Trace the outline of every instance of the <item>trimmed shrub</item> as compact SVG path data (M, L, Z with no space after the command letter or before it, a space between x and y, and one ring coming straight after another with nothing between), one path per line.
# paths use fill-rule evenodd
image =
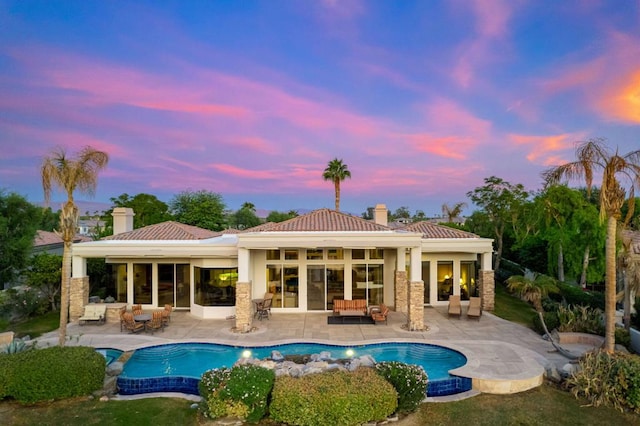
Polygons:
M618 353L609 353L605 351L597 351L586 354L580 361L580 371L568 379L567 383L576 397L585 397L593 406L607 405L612 406L620 410L627 408L640 413L640 360L637 356Z
M631 345L631 339L630 332L627 330L623 328L616 328L615 331L615 343L618 344L623 345L626 349L630 351L632 350Z
M550 294L549 297L558 302L563 302L569 305L581 305L604 310L605 305L604 294L596 291L584 291L581 287L564 283L558 283L558 287L560 291L558 294Z
M102 387L105 373L105 358L91 347L52 347L44 349L21 352L16 354L0 356L0 372L12 371L0 383L0 393L5 397L12 397L23 403L30 403L86 395ZM5 379L6 383L2 384Z
M253 365L238 365L231 369L223 368L210 370L204 373L199 384L199 391L203 399L202 411L205 416L211 418L217 418L227 416L239 417L249 422L257 422L265 416L269 398L275 379L275 374L273 370Z
M343 426L359 425L366 422L383 420L397 409L397 393L392 385L371 368L360 368L354 372L338 371L331 371L294 378L289 376L283 376L276 379L269 408L270 418L277 422L301 426L322 426L326 425Z
M428 380L427 374L421 366L403 363L402 362L382 362L375 365L376 371L386 380L393 385L398 395L398 404L397 411L406 413L415 411L421 402L425 399L427 390Z

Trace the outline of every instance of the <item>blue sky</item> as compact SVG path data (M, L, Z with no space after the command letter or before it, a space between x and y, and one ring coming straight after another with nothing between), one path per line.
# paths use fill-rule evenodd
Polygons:
M101 174L95 201L104 202L123 193L151 193L166 201L179 191L204 189L220 193L230 209L248 201L263 209L287 210L333 207L333 185L321 179L322 170L333 157L342 158L353 174L342 186L341 210L359 214L379 202L394 210L401 206L438 215L442 204L468 201L465 194L492 174L534 190L541 187L540 172L550 166L573 160L574 142L600 136L624 153L640 147L640 6L638 1L495 1L483 0L421 1L241 1L192 2L0 1L0 188L19 193L35 202L43 199L38 169L43 157L60 145L73 152L88 144L111 155L109 168Z

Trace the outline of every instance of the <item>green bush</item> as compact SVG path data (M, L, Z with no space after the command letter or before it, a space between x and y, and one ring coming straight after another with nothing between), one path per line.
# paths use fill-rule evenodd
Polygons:
M199 390L204 402L203 412L206 417L213 418L228 416L240 417L250 422L256 422L265 416L269 398L275 379L275 374L272 370L252 365L240 365L229 369L225 368L210 370L204 373L199 384Z
M588 307L604 310L605 305L604 294L596 291L585 291L579 286L563 283L558 283L559 293L555 294L550 294L549 297L558 302L562 302L569 305L575 305L590 306Z
M627 350L631 350L631 339L630 332L623 328L616 328L615 331L615 343L618 344L623 345Z
M52 347L44 349L21 352L16 354L0 356L0 373L10 371L0 382L0 396L7 397L12 397L23 403L28 403L86 395L102 387L105 371L105 358L90 347Z
M230 375L231 369L222 367L224 368L218 368L206 371L202 376L200 381L198 384L199 392L203 399L203 401L206 401L212 393L224 386L229 379Z
M621 410L627 408L640 413L640 360L637 356L618 353L609 353L605 351L597 351L586 354L580 361L580 371L568 379L567 383L576 397L585 397L593 406L608 405Z
M370 368L360 368L354 372L331 371L303 376L299 378L283 376L276 379L269 408L270 418L277 422L301 426L322 426L326 425L345 426L359 425L366 422L382 420L397 410L397 393L392 385Z
M403 363L402 362L383 362L376 364L375 368L380 375L386 380L393 385L398 395L398 411L406 413L415 411L426 396L428 380L427 375L423 368L417 365Z
M573 332L588 333L600 335L604 335L604 327L602 319L602 310L585 306L559 305L557 314L559 322L558 331L563 332Z
M549 312L544 312L543 316L546 325L549 331L550 332L555 329L559 327L559 321L557 312L553 311ZM535 315L533 318L533 324L535 331L541 334L545 334L539 315Z

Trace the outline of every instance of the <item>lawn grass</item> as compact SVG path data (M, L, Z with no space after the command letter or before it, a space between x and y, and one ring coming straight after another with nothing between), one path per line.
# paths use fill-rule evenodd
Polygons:
M533 319L537 314L534 308L529 304L516 297L510 295L503 286L496 284L495 289L495 309L493 312L496 316L525 326L529 328L533 328Z
M59 327L60 321L60 313L57 311L53 312L49 312L41 316L29 319L25 321L17 323L12 323L7 325L5 330L1 331L13 331L16 333L16 337L22 337L28 335L32 338L38 337L45 333L55 330Z
M623 413L609 407L587 407L585 402L575 399L569 392L557 389L554 385L544 385L528 391L510 395L494 395L484 394L461 401L445 403L426 403L421 405L417 412L400 420L396 426L445 425L456 424L495 425L606 425L610 424L627 425L640 425L640 416L630 413ZM0 418L7 425L127 425L196 425L202 423L196 410L190 408L191 402L182 399L160 398L102 402L83 398L25 406L10 402L0 402ZM260 423L266 425L274 424L268 420Z
M640 425L640 416L630 413L623 413L609 407L585 407L586 402L577 400L569 392L558 389L553 385L544 385L528 391L510 395L494 395L484 394L461 401L446 403L430 403L422 404L416 413L398 422L396 426L447 425L463 424L472 425L548 425Z
M165 398L156 398L121 401L113 401L103 402L78 398L48 403L44 403L27 406L22 406L13 402L6 402L0 403L0 419L5 419L1 424L10 425L120 425L126 426L161 425L198 425L198 419L197 410L189 408L192 402L183 399Z

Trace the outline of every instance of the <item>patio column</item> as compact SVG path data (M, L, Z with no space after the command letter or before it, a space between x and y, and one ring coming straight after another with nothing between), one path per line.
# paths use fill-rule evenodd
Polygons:
M252 326L252 294L251 283L249 279L249 250L245 248L238 248L238 280L236 284L236 313L235 330L240 331L249 331Z
M494 272L492 268L492 252L486 252L481 254L481 267L478 278L481 298L482 302L482 309L488 311L493 311L495 307L495 281Z
M89 278L86 274L86 258L78 256L72 256L72 277L70 283L70 290L69 295L70 299L69 310L70 321L76 321L84 314L84 306L88 304L89 288Z
M421 247L411 247L410 263L411 267L410 274L410 279L408 291L408 320L407 329L411 331L420 331L425 329L424 320L424 283L421 276Z
M397 249L397 254L395 278L395 298L394 303L395 311L398 312L407 313L408 309L408 296L407 277L405 257L406 249L407 248L403 247Z

